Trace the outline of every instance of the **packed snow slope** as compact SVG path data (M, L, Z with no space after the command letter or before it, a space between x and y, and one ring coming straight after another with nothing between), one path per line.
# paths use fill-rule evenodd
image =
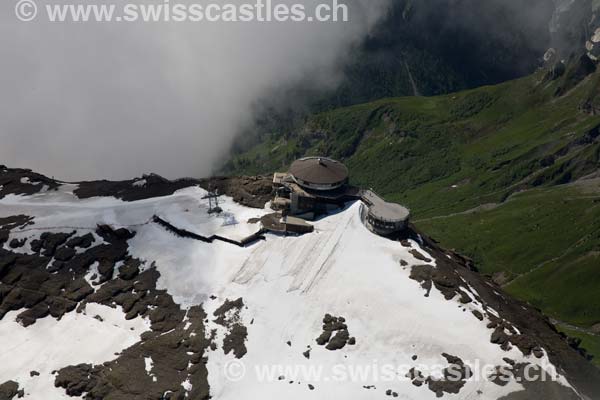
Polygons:
M65 183L53 181L27 171L1 168L0 209L0 399L22 397L28 399L171 399L338 398L363 399L391 397L406 399L592 399L597 393L598 376L537 311L506 296L500 289L477 274L469 260L439 248L424 236L412 231L397 239L373 235L362 223L364 206L357 201L315 222L315 232L301 236L266 234L258 241L243 247L218 240L210 242L179 236L155 222L155 215L177 227L204 237L215 235L238 241L261 230L260 217L271 212L267 206L253 209L241 204L265 204L268 179L250 178L211 181L236 198L221 196L221 215L209 214L205 188L209 181L168 182L153 176L126 182ZM546 381L523 379L530 370L546 373ZM117 192L108 197L108 186Z

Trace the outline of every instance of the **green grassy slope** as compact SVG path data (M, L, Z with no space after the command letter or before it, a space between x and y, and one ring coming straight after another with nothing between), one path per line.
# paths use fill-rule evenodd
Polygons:
M579 338L581 341L580 347L585 349L590 354L600 355L600 335L592 335L584 333L578 330L571 329L567 327L559 325L558 327L559 331L560 331L571 337ZM600 368L600 357L596 357L592 359L593 364Z
M543 309L549 314L568 323L589 326L599 322L600 314L600 206L600 188L591 189L587 184L571 184L526 191L515 195L501 205L478 210L463 214L418 221L418 225L432 236L443 239L446 244L461 250L465 254L473 257L484 274L506 271L513 280L506 287L509 292L534 304ZM600 181L589 183L597 186Z
M249 151L235 156L226 166L225 172L253 174L285 169L296 158L307 155L325 155L342 160L348 165L353 183L373 188L391 200L410 206L416 225L445 245L474 258L483 273L492 275L502 272L509 292L534 304L556 319L586 328L600 322L600 180L581 179L600 170L600 116L590 112L600 104L600 71L577 84L568 73L563 79L547 82L541 72L523 79L444 96L393 98L336 110L311 116L302 128L291 132L276 132ZM557 97L556 92L566 92L565 96Z
M576 144L587 132L600 124L600 118L578 112L578 108L588 95L586 84L558 100L553 97L555 85L537 85L538 75L505 84L440 97L387 99L312 116L300 131L288 133L277 132L249 151L236 157L224 168L231 173L257 173L284 168L298 156L309 154L325 154L344 160L351 169L355 183L370 185L397 200L405 200L420 216L435 215L445 212L458 211L487 202L500 201L509 194L525 186L569 182L570 176L580 176L596 169L598 147L581 149Z

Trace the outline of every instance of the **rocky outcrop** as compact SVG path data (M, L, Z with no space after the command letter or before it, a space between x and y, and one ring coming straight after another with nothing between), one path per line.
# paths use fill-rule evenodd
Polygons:
M68 395L76 397L82 396L86 399L103 399L108 398L117 400L144 399L182 399L186 398L209 399L209 390L204 352L208 348L210 341L205 338L203 320L207 316L200 306L192 307L187 313L181 313L171 326L162 325L159 329L143 335L142 340L124 351L115 360L98 365L83 364L65 367L57 372L55 380L56 387L64 388ZM145 359L152 359L152 367L150 371L146 370ZM157 328L153 322L153 330Z
M223 350L225 354L233 353L236 358L241 358L248 352L245 344L248 335L248 331L246 327L243 323L240 314L244 306L243 298L239 298L234 301L227 300L218 308L214 311L213 316L217 318L212 321L228 330L223 338Z
M3 165L0 165L0 199L1 199L10 194L19 195L32 195L40 192L44 190L53 190L57 189L60 183L53 179L44 176L27 169L10 169Z
M268 176L244 177L217 177L202 179L187 178L175 180L169 180L155 174L150 174L136 179L120 181L109 181L105 180L77 182L73 183L78 186L73 192L78 198L83 199L95 197L114 197L126 201L134 201L157 197L170 195L181 189L193 186L199 186L207 190L215 190L220 194L230 196L238 203L253 208L263 208L271 198L272 186L272 178ZM12 169L0 164L0 199L9 194L22 195L31 195L46 190L56 190L63 182L39 174L27 169Z
M323 331L316 340L316 343L321 346L325 346L326 349L332 351L343 349L346 345L356 345L356 339L350 335L345 318L341 316L335 317L329 314L326 314L323 319Z
M8 381L0 384L0 400L11 400L17 397L20 398L24 396L23 390L19 390L19 386L17 382L13 381Z
M172 181L155 174L149 174L137 179L122 181L90 181L77 183L79 187L73 192L77 197L82 199L94 197L111 196L127 201L135 201L149 198L169 195L180 189L197 185L198 181L194 179L183 179Z
M209 391L204 351L211 344L204 331L205 314L201 306L193 307L186 312L177 305L166 291L157 289L156 283L160 275L155 267L141 268L142 262L129 256L127 241L136 234L126 229L114 229L108 226L99 226L95 233L102 239L102 243L97 243L93 234L61 233L45 232L31 242L34 254L23 254L0 248L0 320L10 311L18 311L17 320L26 327L47 316L58 319L70 312L85 312L87 303L97 303L112 307L120 306L128 319L143 317L149 320L151 330L143 334L139 342L123 351L112 361L93 366L86 364L62 367L55 376L55 385L64 389L68 395L90 399L177 399L190 398L207 399ZM31 220L25 215L1 220L0 227L6 232ZM0 399L11 399L20 393L12 381L0 386ZM98 274L89 282L86 278L92 265L97 265ZM145 360L149 356L153 361L152 374L146 371ZM74 255L75 249L85 250Z
M118 181L106 181L108 180L76 182L77 187L73 192L78 198L83 199L95 197L115 197L125 201L134 201L156 197L171 195L176 191L190 186L200 186L205 189L216 190L220 194L231 196L236 202L249 207L262 208L271 199L272 186L271 177L267 176L247 177L218 177L203 179L185 178L172 181L155 174L149 174L137 179ZM30 195L38 193L44 190L56 190L63 182L51 179L26 169L10 169L4 166L0 166L0 199L9 194L24 195Z
M272 199L272 176L257 176L253 177L217 177L200 180L200 186L207 190L215 190L219 193L233 198L237 203L254 208L264 208L265 204Z

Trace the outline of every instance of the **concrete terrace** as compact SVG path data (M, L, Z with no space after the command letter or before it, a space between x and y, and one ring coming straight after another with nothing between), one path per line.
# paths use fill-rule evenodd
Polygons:
M371 190L363 190L360 195L361 200L368 206L370 215L371 214L376 218L382 221L392 222L394 223L409 220L410 212L407 208L399 204L387 202L374 192Z

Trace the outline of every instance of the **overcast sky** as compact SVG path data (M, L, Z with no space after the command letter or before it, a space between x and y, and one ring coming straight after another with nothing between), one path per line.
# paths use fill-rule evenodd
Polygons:
M251 105L273 89L306 80L316 87L334 86L340 74L340 66L350 46L364 37L386 10L387 0L355 0L350 6L350 23L119 23L55 24L40 22L22 23L15 18L15 0L3 0L0 5L0 164L31 168L47 175L67 180L129 178L153 171L171 178L207 175L222 158L239 131L251 118ZM39 0L38 9L49 0ZM303 4L310 5L316 1L304 0Z

